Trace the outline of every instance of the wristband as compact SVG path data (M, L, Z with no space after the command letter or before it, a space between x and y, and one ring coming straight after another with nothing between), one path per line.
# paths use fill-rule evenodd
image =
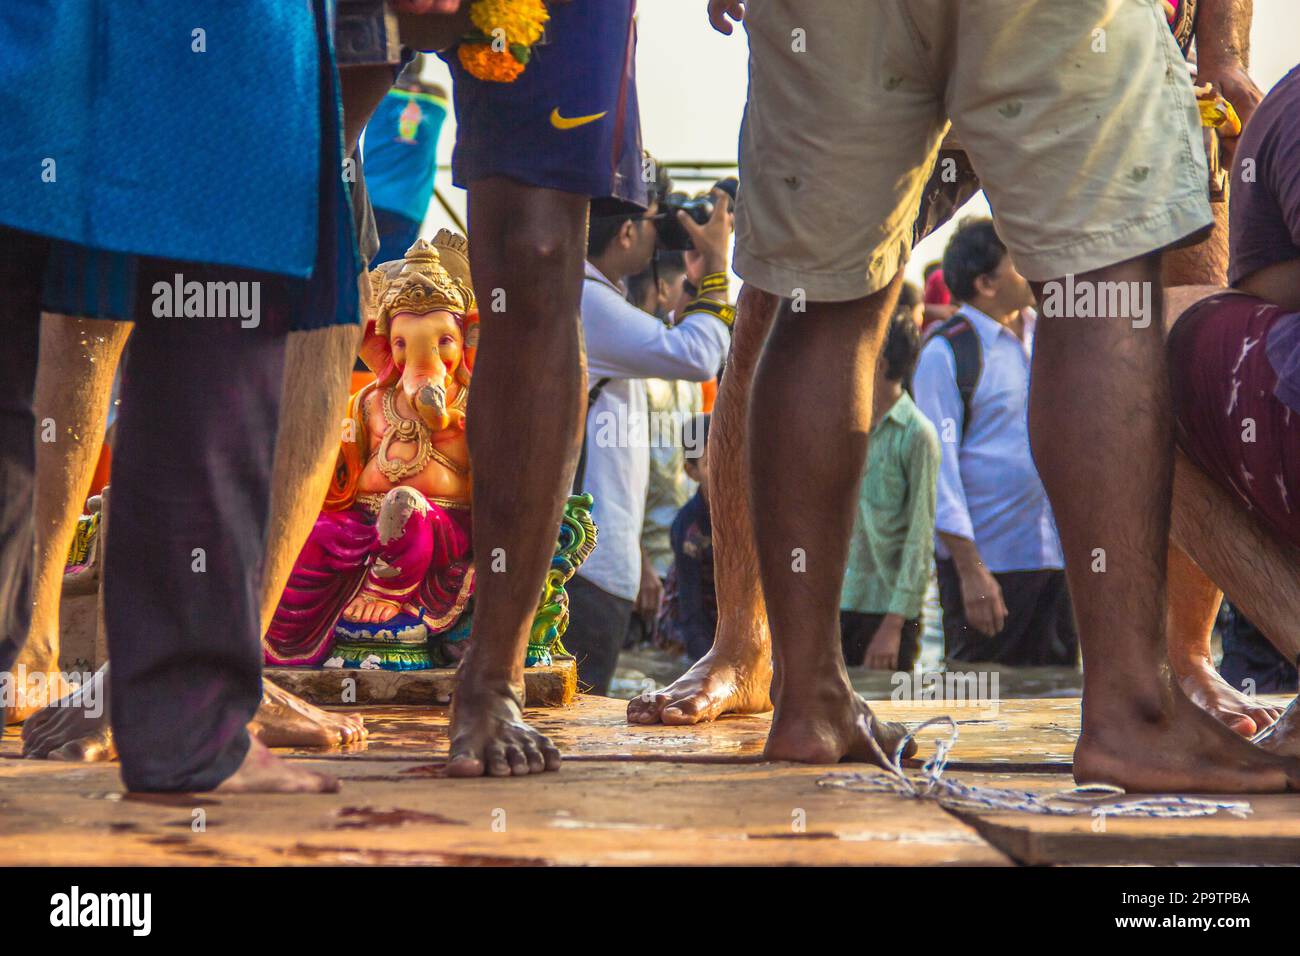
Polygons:
M699 286L699 290L701 293L713 291L726 291L729 285L729 280L726 272L715 272L702 277Z

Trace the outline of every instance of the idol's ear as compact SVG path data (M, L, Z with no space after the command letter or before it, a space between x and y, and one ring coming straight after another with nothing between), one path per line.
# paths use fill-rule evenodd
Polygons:
M375 322L368 320L362 343L359 350L359 356L365 364L376 376L378 382L382 387L394 384L400 376L392 357L391 343L387 335L381 335L376 331Z
M462 361L456 372L457 380L463 385L470 385L478 345L480 328L479 323L479 313L476 309L466 314L464 325L464 343L462 351Z

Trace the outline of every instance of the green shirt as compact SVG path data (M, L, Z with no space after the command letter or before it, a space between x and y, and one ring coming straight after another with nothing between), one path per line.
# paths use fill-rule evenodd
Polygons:
M941 455L938 433L905 392L870 432L865 474L861 483L840 605L842 609L872 614L897 614L908 620L920 617L928 584L933 556L937 476Z

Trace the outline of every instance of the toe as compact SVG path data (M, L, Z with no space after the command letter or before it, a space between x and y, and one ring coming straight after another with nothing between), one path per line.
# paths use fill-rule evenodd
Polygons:
M52 760L72 762L85 762L91 759L87 742L83 740L74 740L66 743L50 752L48 756Z
M546 771L557 771L560 767L562 760L560 752L556 746L547 738L543 737L540 742L540 747L544 760Z
M502 777L511 775L511 768L502 744L494 742L488 746L485 755L488 775Z
M471 751L465 751L453 755L447 766L448 775L452 777L479 777L484 775L485 769L484 761L476 754Z
M506 758L512 775L521 776L529 774L529 767L527 758L521 746L512 744L506 746L505 750L506 754Z
M1252 737L1257 731L1256 722L1250 717L1245 714L1237 713L1223 713L1220 718L1233 732L1243 737Z
M540 773L546 770L546 762L541 750L536 741L529 740L524 743L523 748L527 763L528 773Z
M664 708L662 714L662 723L669 725L688 725L697 723L704 719L708 709L710 702L703 694L693 694Z

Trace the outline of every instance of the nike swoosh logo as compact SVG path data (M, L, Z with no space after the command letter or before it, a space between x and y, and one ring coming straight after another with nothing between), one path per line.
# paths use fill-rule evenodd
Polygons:
M550 115L550 122L553 127L560 130L568 130L594 122L604 117L607 111L589 115L572 117L562 117L557 106Z

